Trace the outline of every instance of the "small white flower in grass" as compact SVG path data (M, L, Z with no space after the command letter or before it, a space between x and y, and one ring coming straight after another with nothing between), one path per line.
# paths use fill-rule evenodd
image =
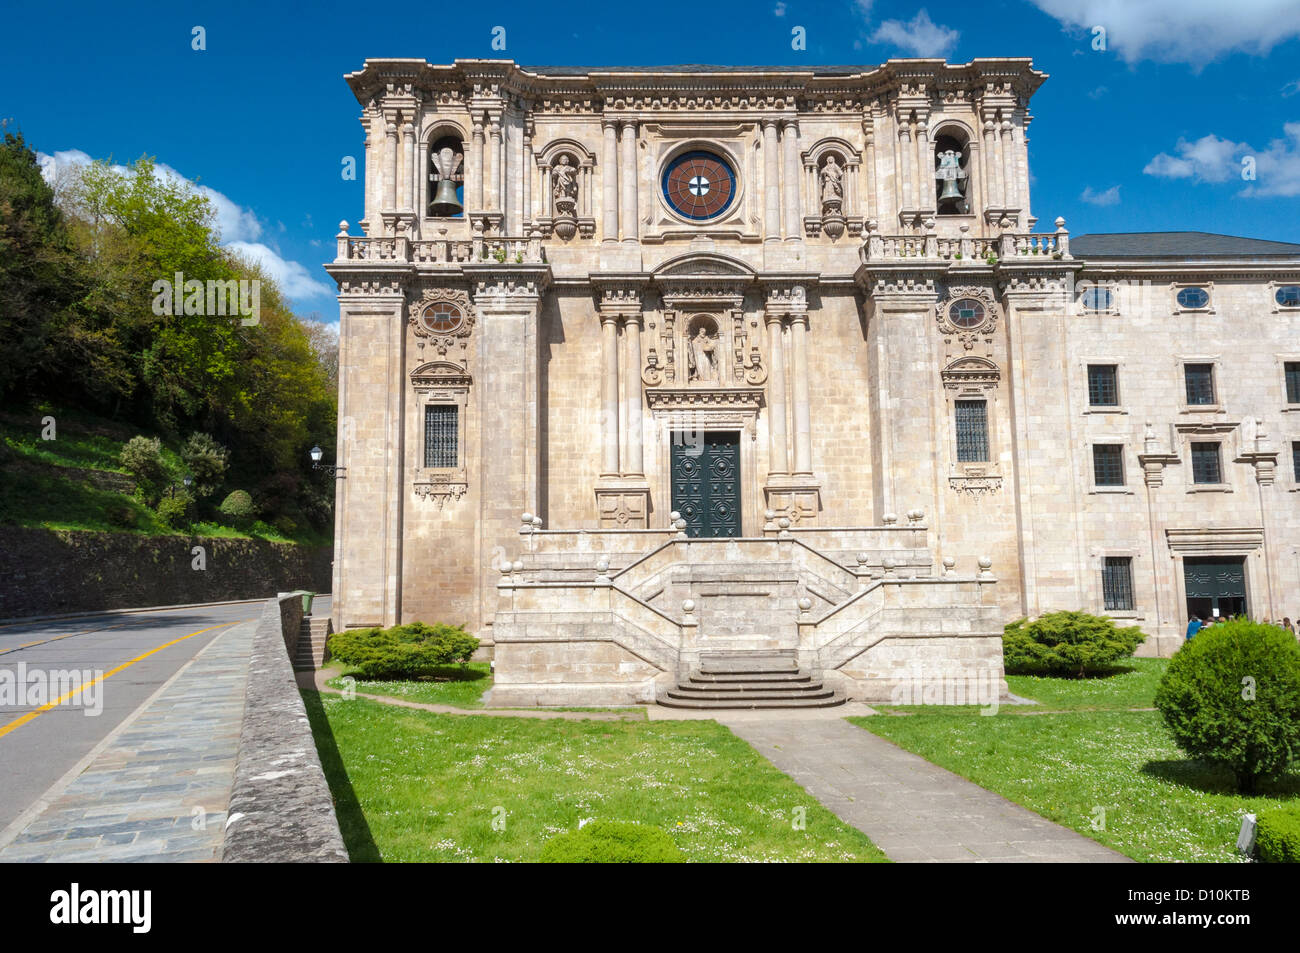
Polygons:
M590 822L594 820L594 818L585 818L579 820L578 825L578 829L580 829Z

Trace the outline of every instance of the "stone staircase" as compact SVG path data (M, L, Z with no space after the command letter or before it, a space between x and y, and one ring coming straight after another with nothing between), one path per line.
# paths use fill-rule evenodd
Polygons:
M792 709L832 707L844 704L846 700L841 693L826 687L823 682L800 668L792 654L766 654L739 652L701 658L701 664L685 680L659 694L658 703L666 707L709 710L752 709Z
M321 667L325 659L326 641L332 630L332 622L328 616L319 618L304 616L301 621L299 635L293 665L295 671L313 671Z

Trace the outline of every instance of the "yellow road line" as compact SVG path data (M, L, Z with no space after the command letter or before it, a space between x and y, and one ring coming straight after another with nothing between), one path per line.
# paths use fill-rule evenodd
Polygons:
M129 620L113 625L88 629L27 643L7 649L0 649L0 656L25 648L49 643L72 637L115 629L135 624L135 620Z
M201 629L163 644L128 661L91 681L86 685L81 686L55 700L21 716L12 722L0 728L0 737L4 736L79 693L142 660L170 646L190 638L219 628L236 624L248 620L237 620Z

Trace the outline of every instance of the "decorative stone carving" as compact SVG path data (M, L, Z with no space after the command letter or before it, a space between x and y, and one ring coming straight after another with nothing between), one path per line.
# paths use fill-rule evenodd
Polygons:
M982 343L987 356L991 356L995 331L1000 315L999 306L989 290L978 286L954 286L949 289L947 297L936 304L936 320L946 345L950 347L955 342L961 345L963 351L970 352ZM961 302L974 302L977 307L960 307Z
M567 153L562 153L551 168L552 196L554 215L552 227L556 235L564 241L572 239L577 232L578 179L579 170Z
M973 496L995 493L1001 490L1003 482L1002 476L950 475L949 480L950 489Z
M697 324L693 335L687 345L689 378L690 382L717 383L719 378L715 356L718 340L717 334L710 335L703 324Z
M417 351L422 355L426 344L442 358L452 354L464 368L468 341L476 322L476 314L466 291L453 288L432 288L423 290L420 297L408 305L408 323L416 339Z

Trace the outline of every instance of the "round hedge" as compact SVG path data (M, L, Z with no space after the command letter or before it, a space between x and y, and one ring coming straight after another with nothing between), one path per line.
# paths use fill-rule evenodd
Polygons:
M539 860L545 863L676 863L685 861L685 856L669 834L657 827L637 823L597 820L588 823L576 830L555 836L544 843Z
M1112 671L1119 662L1130 657L1146 636L1136 627L1117 627L1112 619L1076 611L1059 611L1046 614L1031 622L1021 618L1005 626L1003 638L1004 665L1008 674L1025 674L1070 677L1079 677Z
M479 641L460 627L439 623L431 625L418 621L385 629L371 628L346 630L332 634L327 641L330 657L352 668L352 673L364 679L415 678L436 673L439 668L455 663L466 664L479 646Z
M1173 656L1155 694L1154 702L1176 742L1188 755L1225 766L1234 773L1241 791L1252 792L1260 779L1282 772L1300 756L1300 646L1295 637L1280 628L1246 621L1219 623L1188 641Z

